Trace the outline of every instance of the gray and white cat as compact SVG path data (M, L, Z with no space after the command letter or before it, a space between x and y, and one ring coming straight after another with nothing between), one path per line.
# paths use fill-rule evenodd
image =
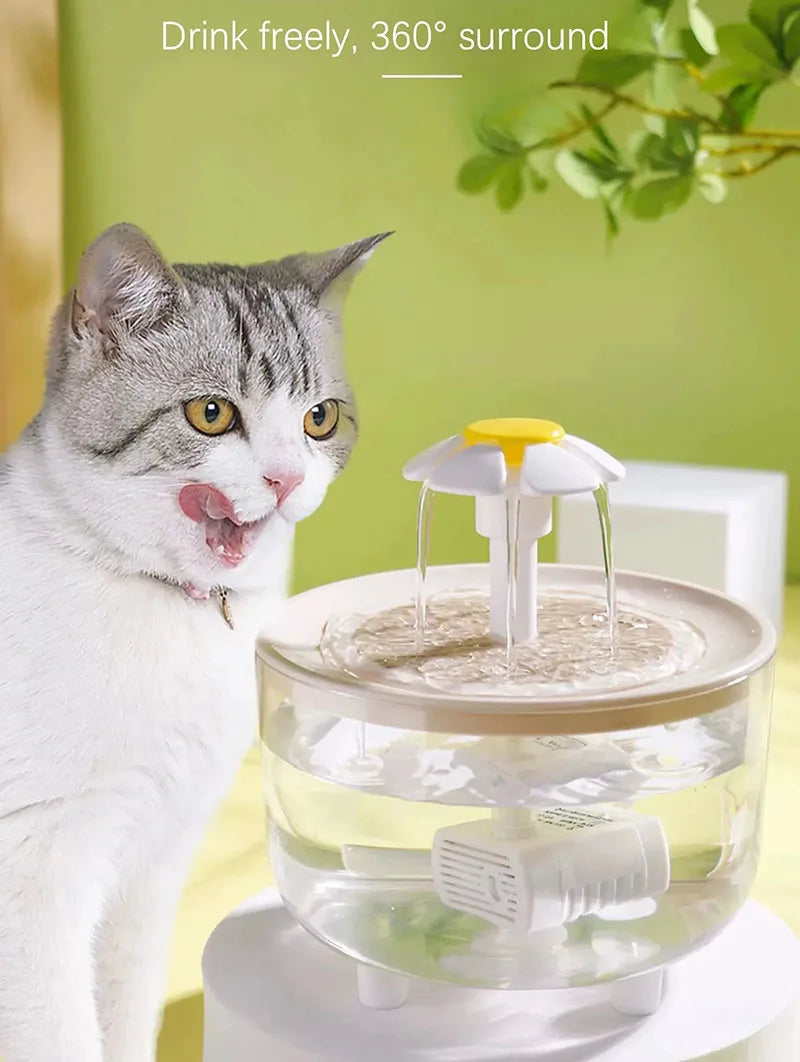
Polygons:
M168 265L144 232L119 224L101 235L82 257L76 284L55 316L44 407L0 464L0 1056L7 1062L152 1062L160 1011L164 963L176 906L190 858L255 732L253 643L257 628L286 592L294 524L318 508L331 482L348 460L357 432L353 401L342 363L340 309L348 283L384 236L376 236L322 255L302 255L251 267Z

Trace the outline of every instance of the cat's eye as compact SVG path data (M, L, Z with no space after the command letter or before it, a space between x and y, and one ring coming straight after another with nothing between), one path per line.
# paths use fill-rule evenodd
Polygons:
M203 434L214 436L221 435L228 431L235 426L237 419L237 410L234 404L226 399L218 397L204 397L191 400L185 404L184 409L186 417L191 426Z
M317 404L306 413L304 419L304 430L307 435L316 440L324 440L330 438L335 432L338 425L340 412L338 401L331 399Z

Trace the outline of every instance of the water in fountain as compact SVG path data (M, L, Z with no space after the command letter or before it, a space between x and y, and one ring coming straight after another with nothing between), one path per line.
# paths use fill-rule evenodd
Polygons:
M542 595L538 605L538 636L533 642L513 645L513 667L508 667L508 645L495 641L490 632L489 598L478 590L435 594L427 600L428 624L423 648L418 648L415 604L401 605L369 615L352 614L330 621L319 646L326 664L360 678L390 686L420 685L464 693L468 692L549 696L634 687L682 673L696 663L705 652L705 641L698 630L686 622L624 609L617 614L617 652L609 653L606 606L602 598L570 593Z
M742 904L755 866L757 803L747 767L740 766L688 788L646 797L634 792L624 805L661 819L671 847L672 886L666 894L621 909L610 908L567 925L555 941L538 934L510 934L475 916L447 908L434 889L429 853L435 831L448 825L472 821L501 810L506 820L515 814L531 815L528 809L475 807L477 800L460 802L457 790L434 802L383 795L380 787L353 788L349 779L343 784L324 781L294 767L281 755L265 747L265 783L271 811L273 868L294 910L317 935L354 957L436 981L496 988L567 987L630 974L680 957L722 926ZM601 795L581 805L588 811L601 813L608 808ZM369 860L363 868L351 862L357 854ZM537 809L530 824L535 830Z
M424 645L426 614L426 580L430 548L432 521L432 508L434 495L426 481L421 487L418 505L417 522L417 570L415 620L416 642L417 650L421 651Z

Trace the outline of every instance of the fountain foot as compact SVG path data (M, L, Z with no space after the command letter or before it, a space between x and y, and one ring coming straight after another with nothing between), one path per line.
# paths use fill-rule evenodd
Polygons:
M361 1004L369 1009L384 1010L396 1009L403 1006L408 999L409 981L407 977L374 967L358 963L357 970L358 997Z
M666 984L666 973L664 966L616 981L611 987L611 1004L619 1013L636 1017L652 1015L658 1011L663 1000Z

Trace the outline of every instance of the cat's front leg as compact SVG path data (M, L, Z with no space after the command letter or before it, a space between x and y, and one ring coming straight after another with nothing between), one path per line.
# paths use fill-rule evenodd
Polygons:
M166 963L178 904L192 857L210 817L213 806L205 794L197 801L192 816L164 813L158 825L145 826L136 843L136 857L123 872L119 893L107 909L96 940L95 951L98 1009L105 1049L103 1062L154 1062L164 996Z
M99 1014L105 1047L104 1062L153 1062L164 994L165 968L177 906L189 858L173 859L143 870L129 880L120 896L109 908L95 946Z
M102 904L102 871L86 854L85 840L79 845L72 844L72 824L53 821L53 810L34 806L0 819L0 1057L5 1062L104 1062L95 1002L92 937Z

